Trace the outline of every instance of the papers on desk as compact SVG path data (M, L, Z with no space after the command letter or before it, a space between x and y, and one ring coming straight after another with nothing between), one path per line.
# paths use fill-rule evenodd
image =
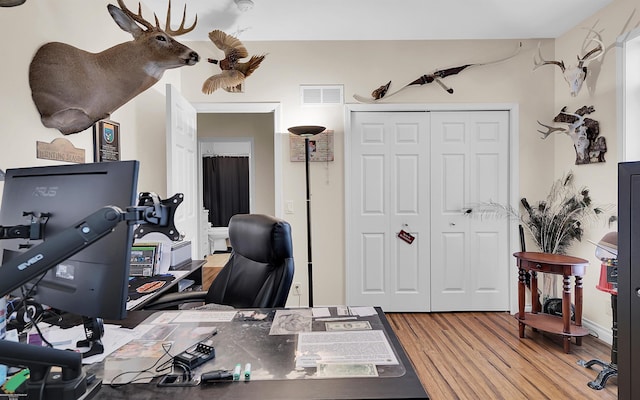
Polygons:
M293 309L289 310L276 310L269 334L272 335L290 335L305 332L311 332L312 328L312 311L309 309Z
M103 361L110 354L130 341L145 334L148 327L138 327L135 329L123 329L116 325L104 324L104 335L101 340L104 347L104 353L85 358L83 358L83 364L91 364ZM86 337L83 324L67 329L62 329L56 326L40 327L45 338L57 349L78 351L82 352L88 350L76 346L77 341L86 339Z
M158 315L151 323L155 324L178 323L185 323L196 322L200 323L213 322L231 322L237 313L236 311L221 311L199 310L194 311L180 311L179 313L173 312L166 312Z
M359 364L392 365L397 365L398 361L383 331L379 330L361 331L319 332L303 332L298 334L298 342L296 354L296 368L303 368L316 367L321 364L326 363Z
M339 319L339 317L344 317L348 316L355 317L366 317L376 315L377 313L374 307L368 306L351 307L345 306L336 306L337 317L332 317L335 319ZM331 317L331 313L328 307L315 307L312 309L313 317L318 319Z
M349 307L349 311L351 315L355 315L363 317L376 315L377 313L374 307L366 306L363 306L359 307Z
M153 378L162 374L168 373L171 368L171 349L172 343L159 340L133 340L116 350L105 362L103 381L104 384L146 383L150 382Z

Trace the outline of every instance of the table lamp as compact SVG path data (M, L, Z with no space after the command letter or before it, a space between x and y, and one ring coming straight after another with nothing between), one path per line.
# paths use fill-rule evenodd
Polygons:
M309 138L324 131L327 128L320 126L309 125L305 126L297 126L288 128L288 131L305 139L305 160L306 182L307 228L307 242L308 264L308 293L309 295L308 306L313 308L313 294L312 271L312 245L311 240L310 193L309 164L310 159L309 144Z

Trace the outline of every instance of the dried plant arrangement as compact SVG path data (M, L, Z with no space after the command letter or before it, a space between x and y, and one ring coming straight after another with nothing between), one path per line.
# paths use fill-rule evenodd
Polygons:
M474 215L482 217L486 216L515 219L519 221L541 252L559 254L567 254L570 247L575 241L581 241L587 224L595 222L613 209L613 205L595 205L592 200L588 188L584 187L577 189L574 184L574 174L570 171L562 177L554 182L546 199L532 204L525 198L521 199L522 212L507 205L491 202L481 204L474 209ZM555 275L544 274L543 300L553 297L557 297L557 280ZM617 218L614 213L608 219L608 224L614 222Z
M594 223L614 207L610 205L597 205L593 204L588 188L584 187L577 189L574 184L574 174L570 171L562 177L554 182L546 199L532 204L525 198L521 198L522 213L509 206L492 202L481 204L477 209L477 215L515 218L520 221L541 252L559 254L566 254L573 241L581 241L586 223ZM611 215L609 222L615 221L616 217Z

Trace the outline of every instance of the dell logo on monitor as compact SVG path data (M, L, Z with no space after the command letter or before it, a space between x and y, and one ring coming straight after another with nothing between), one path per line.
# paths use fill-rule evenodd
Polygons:
M44 258L43 254L38 254L31 258L27 261L18 265L18 269L22 271L29 267L33 265Z

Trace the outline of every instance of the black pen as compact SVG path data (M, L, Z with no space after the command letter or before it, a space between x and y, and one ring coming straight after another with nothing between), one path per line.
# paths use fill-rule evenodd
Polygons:
M220 381L226 381L233 380L233 373L227 370L216 370L214 371L206 372L201 375L201 383L208 383Z

